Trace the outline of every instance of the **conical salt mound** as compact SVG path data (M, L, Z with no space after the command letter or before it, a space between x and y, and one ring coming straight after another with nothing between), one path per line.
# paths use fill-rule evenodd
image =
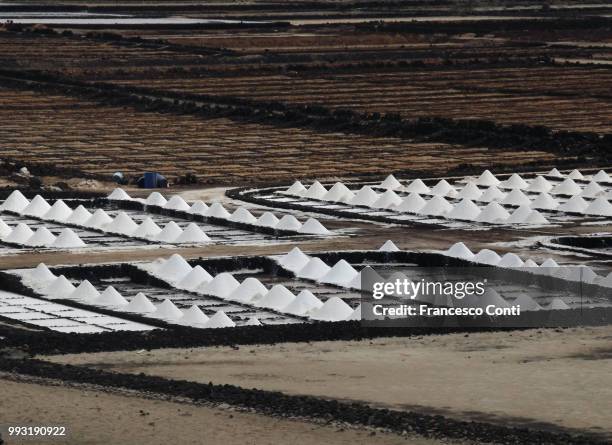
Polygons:
M591 181L582 191L580 195L584 197L591 198L593 198L601 194L604 194L605 190L603 187L602 187L597 183L593 181Z
M497 265L499 267L510 268L514 268L523 267L524 263L522 259L517 255L513 253L506 253L500 260Z
M80 205L69 215L65 222L69 224L81 225L85 225L86 221L87 221L93 216L84 206Z
M260 307L271 309L279 311L283 308L287 306L296 298L295 295L284 286L282 285L275 285L258 301L256 305Z
M107 199L112 200L131 200L132 198L121 188L115 188L107 197Z
M584 265L579 266L561 267L553 271L553 275L559 278L566 279L566 280L587 283L592 283L598 279L598 275L589 267Z
M479 200L483 202L488 202L501 201L506 197L506 193L503 192L493 185L483 192L484 193L480 196Z
M604 197L601 196L592 201L584 211L584 213L588 215L607 216L612 216L612 206L608 200Z
M361 310L361 303L352 313L350 316L346 318L346 321L358 321L362 319Z
M353 313L353 309L341 299L338 297L330 297L319 309L314 309L311 313L311 318L315 320L326 321L340 321L345 320Z
M579 194L581 190L580 186L575 183L571 178L567 178L562 182L554 187L551 191L552 194L566 195L571 196Z
M305 186L299 181L295 181L287 190L281 193L283 193L288 195L297 196L302 196L307 190Z
M402 187L402 184L391 174L392 175L388 175L386 179L380 184L380 187L389 190L396 190Z
M551 301L548 307L549 310L565 310L570 309L570 308L564 301L557 297L556 297L551 300Z
M305 234L322 235L327 235L331 232L326 228L317 220L313 218L309 218L302 226L297 232Z
M476 220L476 221L480 222L491 223L497 223L504 222L508 219L510 215L501 205L496 202L490 202L482 211Z
M501 183L499 186L508 189L524 189L528 188L529 184L519 175L514 173L506 180Z
M501 260L500 256L495 252L491 250L487 249L483 249L474 256L473 261L480 264L492 265L493 266L497 265Z
M11 227L6 224L1 218L0 220L0 239L4 238L6 236L12 231Z
M547 175L553 177L563 177L563 176L560 171L556 168L554 168L548 172Z
M262 325L258 318L253 316L254 317L250 317L243 325L244 326L260 326Z
M501 183L489 170L485 170L480 176L477 180L476 182L478 185L490 187L493 186L497 186Z
M513 212L510 216L505 222L511 224L524 224L527 219L532 212L532 208L528 205L524 205L519 207L515 210Z
M205 243L210 241L210 239L201 229L198 225L194 223L190 223L183 232L183 233L176 238L174 242L177 243Z
M391 240L387 240L378 250L378 251L383 252L393 252L400 251L400 249Z
M76 233L68 228L64 228L60 233L50 247L59 248L72 248L85 247L86 245Z
M351 289L356 289L361 290L363 284L362 281L362 272L359 272L351 281L344 285L342 286Z
M574 168L566 177L575 180L583 180L584 178L584 177L581 172L575 169Z
M440 196L433 196L426 204L418 213L425 215L432 216L442 216L446 214L452 210L453 206L444 198Z
M518 296L512 304L520 306L521 312L526 311L536 311L542 309L540 305L531 297L525 294L522 294Z
M145 238L154 238L160 234L162 230L149 216L144 220L143 220L136 230L130 235L134 237Z
M164 208L174 210L183 211L187 212L190 208L189 204L179 195L173 195L163 206Z
M441 179L431 190L431 194L439 196L451 196L456 195L456 191L445 179Z
M206 328L219 328L236 327L235 323L222 311L217 311L219 312L215 313L203 327Z
M559 266L556 261L550 258L549 258L543 262L540 266L540 267L545 268L554 268L559 267Z
M478 306L482 308L486 308L486 307L491 305L497 308L508 308L510 307L509 303L500 296L498 292L490 288L485 290L484 294L480 297L478 297Z
M328 284L343 285L347 285L358 273L349 263L342 259L337 262L326 274L319 279L320 282Z
M0 210L6 211L10 211L16 213L21 213L29 204L28 200L19 190L15 190L10 194L0 207Z
M206 215L209 209L209 208L206 203L200 200L198 200L193 203L187 212L191 214L204 215Z
M72 284L64 275L60 275L60 276L50 283L43 293L50 298L66 298L74 292L75 288Z
M163 242L171 243L175 241L184 231L173 221L171 221L166 224L162 230L155 238L156 241Z
M38 247L46 247L51 245L55 241L56 237L45 227L39 227L36 231L25 243L26 245Z
M301 229L302 225L293 215L284 215L277 224L274 228L277 230L281 230L298 231Z
M549 210L553 210L559 207L559 202L549 194L545 192L541 192L539 196L531 202L531 208L536 209Z
M301 316L305 316L306 314L314 309L320 308L324 304L317 297L307 290L302 290L288 306L282 308L282 312L294 315Z
M206 215L206 216L218 218L223 219L229 219L231 216L229 212L225 209L221 203L217 202L216 202L212 204L211 205Z
M91 217L86 220L83 224L85 227L100 228L110 223L114 220L102 209L97 209L92 215Z
M462 199L479 200L483 193L474 182L468 182L457 195L457 198Z
M247 209L243 207L238 207L230 217L230 221L249 224L257 224L257 218L250 213Z
M101 296L97 289L87 280L83 280L79 285L67 298L78 301L88 302L92 302Z
M605 276L607 277L601 279L599 283L600 286L608 287L612 287L612 272Z
M529 192L547 193L553 188L552 184L542 176L538 176L533 179L526 190Z
M373 208L379 208L386 209L394 206L398 206L402 203L402 199L392 190L388 190L378 197L378 198L372 205Z
M531 259L527 259L524 264L523 267L526 268L535 268L539 267L537 263Z
M308 263L296 273L297 277L313 280L317 280L323 277L331 268L331 267L326 264L318 257L315 257L310 259Z
M309 262L310 258L305 254L297 247L294 247L291 251L282 257L278 260L279 264L284 268L291 271L296 271L302 268Z
M541 213L536 210L533 210L524 221L525 224L534 225L544 225L549 224L549 222Z
M573 213L582 213L586 210L589 205L589 203L579 196L575 195L563 204L562 204L556 209L559 211Z
M100 295L96 300L95 298L94 304L101 306L127 306L128 302L113 286L108 286Z
M341 182L337 182L330 189L323 197L322 199L326 201L339 202L343 202L350 201L355 195L352 191Z
M403 199L401 204L397 206L394 210L401 212L417 213L428 203L418 194L412 191L407 197Z
M47 201L40 195L36 195L32 200L21 212L22 214L30 216L41 217L48 212L51 207Z
M108 224L102 227L104 230L111 233L117 233L125 235L130 235L138 229L138 225L133 221L131 217L124 212L119 212L113 220Z
M501 199L501 204L508 205L518 206L523 205L531 205L531 200L519 189L513 189L502 201Z
M57 278L48 268L44 263L40 263L39 265L30 272L30 276L31 280L35 283L45 283L53 281Z
M128 312L141 313L149 314L155 312L157 308L155 306L146 296L143 292L139 292L136 296L132 298L128 305L123 309Z
M368 207L372 206L379 196L371 187L367 186L363 186L355 195L353 199L348 202L354 206L364 206Z
M44 214L42 218L46 220L60 221L61 222L66 221L70 217L73 212L71 208L66 205L63 200L60 199L55 202L48 211Z
M469 199L465 198L459 203L454 205L452 210L446 215L448 219L453 219L471 221L475 221L481 212L480 208L476 205Z
M183 313L172 301L168 299L164 299L164 301L157 306L155 311L153 314L156 318L160 318L169 321L176 321L183 317Z
M177 287L189 290L193 290L197 288L203 284L212 281L213 277L203 268L201 266L197 265L186 275L179 281Z
M258 218L256 223L258 226L267 227L273 228L274 227L278 224L279 220L273 213L269 212L265 212Z
M451 257L464 259L468 260L472 260L475 255L463 242L457 242L446 251L446 255Z
M3 241L16 244L24 244L32 236L34 232L30 228L29 226L24 223L20 223L14 227L10 233L5 237L4 236Z
M229 273L224 272L217 275L209 282L198 287L198 291L208 295L216 296L222 298L226 298L241 284Z
M209 321L209 317L206 316L197 305L193 305L188 309L183 311L183 316L177 321L181 324L184 325L197 327L201 327Z
M176 282L178 282L187 276L192 270L192 268L188 262L179 254L173 254L171 257L160 265L155 272L157 276L165 280Z
M228 297L229 300L245 303L250 303L257 294L262 296L268 294L268 289L257 279L253 277L248 277L237 287L236 287Z
M592 179L597 182L612 182L612 178L603 170L601 170L595 175L594 175Z
M163 207L167 202L167 200L158 192L152 192L147 198L145 201L145 204L151 206L156 206Z
M306 198L315 199L322 199L325 194L327 193L327 189L318 181L315 181L307 190L302 196Z
M408 186L405 187L405 191L410 193L423 194L430 194L431 192L430 188L420 179L415 179L415 180L411 182Z

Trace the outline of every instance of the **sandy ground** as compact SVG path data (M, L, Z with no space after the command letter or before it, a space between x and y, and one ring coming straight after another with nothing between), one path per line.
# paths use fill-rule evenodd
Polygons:
M140 398L133 395L111 393L58 386L45 386L38 384L3 380L0 373L0 385L2 392L0 399L0 417L3 425L50 425L67 426L69 433L65 440L54 440L46 443L73 444L116 444L121 443L133 445L178 443L183 444L269 444L298 443L308 445L331 443L340 445L375 444L381 445L402 443L410 445L437 445L438 441L410 436L402 437L378 432L374 436L367 430L345 429L331 425L325 426L306 422L273 418L251 413L239 412L167 401ZM45 443L37 440L15 441L5 437L7 444L20 443Z
M296 394L308 394L334 398L366 401L377 406L437 413L454 417L540 427L553 429L557 426L609 434L612 439L612 417L609 412L612 395L612 327L563 330L526 331L509 334L484 334L435 336L420 338L381 339L358 342L323 342L308 344L286 344L243 347L236 351L228 348L172 349L139 353L123 352L58 356L50 359L66 363L91 365L120 372L144 373L192 381L226 383Z

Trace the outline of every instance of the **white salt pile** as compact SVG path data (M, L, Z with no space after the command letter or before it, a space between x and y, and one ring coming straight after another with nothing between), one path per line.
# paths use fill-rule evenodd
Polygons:
M164 301L157 306L153 316L157 318L163 319L167 321L176 321L180 319L183 315L183 313L173 302L168 299L164 299Z
M277 224L274 228L278 230L299 231L302 225L293 215L284 215Z
M354 206L360 206L371 207L378 198L379 196L371 187L367 186L363 186L355 195L355 196L349 203Z
M205 294L216 296L220 298L227 298L240 284L233 276L232 274L224 272L217 275L209 282L204 284L197 288L198 291Z
M463 242L457 242L446 251L446 255L451 257L464 259L468 260L472 260L475 255Z
M114 220L102 209L98 209L82 224L87 227L97 228L101 228L106 225L112 222Z
M497 186L501 183L489 170L485 170L480 176L477 180L476 182L478 185L490 187L493 186Z
M385 189L392 190L396 190L402 187L402 184L391 174L386 177L386 178L380 185L380 187Z
M357 305L359 306L352 312L353 313L346 318L346 321L357 321L361 320L361 304Z
M115 217L111 222L103 226L103 228L106 232L122 234L123 235L130 235L138 229L138 225L125 212L121 211Z
M432 216L442 216L446 214L451 211L453 207L444 197L438 196L433 196L426 204L423 208L420 209L418 213L425 215Z
M339 286L346 285L353 280L358 273L349 263L342 259L337 262L329 271L318 280L323 283L330 284L338 285Z
M200 200L198 200L193 203L187 212L191 214L204 215L206 215L209 209L209 208L206 203Z
M582 213L586 210L589 205L590 204L577 194L567 201L559 206L556 210L571 213Z
M322 235L327 235L331 232L326 228L317 220L313 218L309 218L302 226L297 232L305 234Z
M514 173L507 179L500 184L500 188L501 187L508 189L524 189L528 188L529 184L518 174Z
M128 312L141 313L147 314L154 313L157 309L153 303L148 299L144 293L140 292L134 297L133 297L127 306L123 309Z
M506 193L503 192L496 187L492 186L483 192L484 193L480 196L479 200L483 202L487 202L500 201L506 197Z
M65 222L69 224L81 225L85 225L85 224L93 215L83 206L79 205L71 214L66 220Z
M400 205L402 203L402 199L392 190L387 190L382 194L378 197L374 203L370 206L374 208L379 208L386 209L391 207Z
M393 252L400 251L400 249L391 240L387 240L381 247L379 247L378 251L383 252Z
M451 186L445 179L441 179L431 190L431 194L438 196L447 196L454 197L457 193L453 186Z
M24 244L32 236L34 232L30 228L29 226L24 223L20 223L16 226L15 226L9 234L3 238L3 241L10 243L19 244Z
M324 304L319 299L308 290L302 290L290 304L283 308L282 307L282 312L294 315L300 316L304 316L314 309L320 308Z
M68 297L69 299L74 300L91 303L95 300L100 297L100 293L97 290L88 280L83 280L79 285Z
M270 309L279 311L288 305L295 300L296 296L283 285L274 285L256 304L256 306Z
M50 298L66 298L70 296L74 291L75 287L64 275L60 275L60 276L51 282L45 289L43 293Z
M461 199L465 199L476 200L480 199L483 193L474 182L468 182L461 190L457 195L457 198Z
M31 280L36 283L45 283L53 281L57 278L48 268L44 263L39 263L37 267L32 270L29 275Z
M209 321L209 317L206 316L197 305L192 305L190 308L183 311L183 316L178 319L178 324L196 327L203 327Z
M107 199L112 200L131 200L132 198L121 188L115 188L107 197Z
M501 204L508 205L518 206L523 205L531 205L531 200L519 189L515 188L504 198L501 200Z
M253 277L247 277L244 281L229 294L228 299L234 301L245 303L251 302L256 295L262 296L268 294L268 289L257 279Z
M403 199L401 204L397 206L394 210L401 212L414 213L418 213L428 203L420 195L415 192L411 192L407 197Z
M156 241L170 243L174 242L184 231L173 221L171 221L166 224L162 230L155 238Z
M155 275L161 279L173 282L179 282L188 275L192 270L192 268L188 262L179 254L174 254L169 258L158 266L155 271Z
M561 299L557 297L556 297L552 299L547 308L549 310L567 310L571 308Z
M217 202L216 202L212 204L211 205L206 215L206 216L218 218L223 219L229 219L231 216L229 212L225 209L221 203Z
M590 203L584 211L584 213L588 215L607 216L612 216L612 205L605 197L601 196Z
M46 213L42 217L42 219L49 220L58 221L62 222L67 220L71 216L73 212L71 208L65 204L62 199L56 201Z
M527 219L532 212L532 208L527 205L523 205L514 210L512 214L506 219L505 223L518 224L523 224Z
M181 244L188 243L206 243L210 241L210 239L201 229L198 225L194 223L190 223L183 232L182 234L177 237L173 242Z
M409 185L405 187L405 191L410 193L423 194L430 194L431 192L430 188L420 179L414 179Z
M545 192L542 192L532 201L530 206L534 209L551 210L557 209L559 206L559 202L549 194Z
M539 267L537 263L531 259L527 259L525 262L523 267L526 268L535 268Z
M16 213L21 213L29 204L28 199L18 190L14 190L0 206L0 210L13 212Z
M588 198L593 198L601 194L604 194L605 190L603 187L602 187L597 183L593 181L592 181L586 186L585 186L580 195L581 196Z
M526 190L529 192L547 193L554 187L547 179L542 176L538 176L532 180Z
M262 325L258 318L253 316L252 317L248 317L250 318L244 323L243 322L243 326L260 326Z
M330 189L323 197L322 199L326 201L339 202L347 202L353 199L355 195L350 189L340 182L336 182Z
M21 212L21 213L25 215L37 217L41 217L48 212L51 207L47 201L40 195L36 195L32 200Z
M256 225L264 227L268 227L272 228L276 226L278 224L279 220L273 213L266 211L257 219Z
M584 180L584 177L581 172L575 169L574 168L566 177L575 180Z
M230 217L229 220L235 222L249 224L257 224L257 218L250 213L246 208L242 207L238 207Z
M469 199L465 198L462 201L454 205L452 209L446 216L447 218L468 221L475 221L481 212L480 208Z
M527 217L524 222L525 224L534 225L545 225L549 224L549 222L541 213L536 210L533 210Z
M319 308L312 310L311 317L313 320L328 321L341 321L345 320L353 313L353 309L341 299L338 297L331 297Z
M559 267L559 266L556 261L551 258L549 258L543 262L540 266L540 267L545 268L554 268Z
M96 305L103 306L128 306L128 301L112 286L108 286L100 295L100 296L92 302Z
M508 219L510 215L501 205L496 202L490 202L481 212L475 221L489 223L503 223Z
M305 186L299 181L295 181L286 191L280 193L283 193L289 195L298 196L302 196L307 190Z
M12 228L5 223L1 218L0 220L0 239L1 239L8 235L12 230Z
M311 258L305 266L297 271L296 275L301 278L313 280L317 280L324 276L331 268L331 267L326 264L318 257L313 257L315 258Z
M236 327L235 323L222 311L219 311L215 313L203 327L206 328L217 328Z
M286 254L278 260L279 264L284 268L291 271L295 271L299 270L305 266L309 262L310 258L305 254L297 247L294 247L290 252Z
M489 249L483 249L473 257L472 261L477 262L475 263L490 265L494 266L498 264L501 259L499 255L495 252Z
M327 190L319 181L315 181L307 190L302 196L306 198L313 199L323 199L323 198L327 192Z
M144 203L149 206L156 206L163 207L167 202L167 200L158 192L152 192L147 198Z
M608 173L603 170L601 170L595 175L594 175L592 179L597 182L612 182L612 178L608 175Z
M510 307L509 303L501 297L498 292L491 288L487 288L482 296L478 298L478 306L482 308L486 308L488 306L492 305L496 307L502 308L506 308Z
M203 268L201 266L197 265L186 275L178 282L177 287L182 289L193 290L197 288L203 284L212 281L213 277Z
M513 305L519 305L521 312L526 311L536 311L542 309L540 305L530 296L526 294L521 294L514 300Z
M36 231L25 243L27 245L37 247L47 247L51 245L55 241L56 237L45 227L39 227Z
M571 178L567 178L562 182L556 185L551 191L552 194L556 194L572 196L581 193L581 187L575 183Z
M184 211L186 212L190 210L190 206L182 197L178 195L173 195L163 206L163 208L173 210Z
M150 217L148 217L142 221L135 231L130 235L134 237L145 238L154 238L160 234L162 230Z
M552 170L547 173L547 176L556 177L561 178L559 177L563 177L563 175L557 168L553 168Z
M507 253L502 256L500 260L497 264L498 267L510 268L514 268L523 267L524 263L522 259L517 255L513 253Z
M80 237L72 230L69 228L64 228L60 233L50 247L59 248L74 248L85 247L86 243L82 241Z

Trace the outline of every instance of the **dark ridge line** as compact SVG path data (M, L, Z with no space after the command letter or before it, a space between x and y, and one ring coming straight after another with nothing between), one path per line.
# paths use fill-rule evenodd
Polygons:
M522 427L511 427L489 423L457 420L439 415L424 414L408 411L398 411L372 407L364 403L356 402L349 403L320 397L287 395L281 392L246 388L227 384L199 383L140 374L126 374L110 372L79 366L57 364L34 359L21 360L6 358L0 361L0 370L21 375L115 388L146 392L190 399L195 402L222 403L249 409L268 416L309 418L314 420L346 422L353 425L387 429L396 434L410 432L424 437L461 439L508 445L565 445L596 445L608 443L603 436L557 427L558 431L545 431Z

